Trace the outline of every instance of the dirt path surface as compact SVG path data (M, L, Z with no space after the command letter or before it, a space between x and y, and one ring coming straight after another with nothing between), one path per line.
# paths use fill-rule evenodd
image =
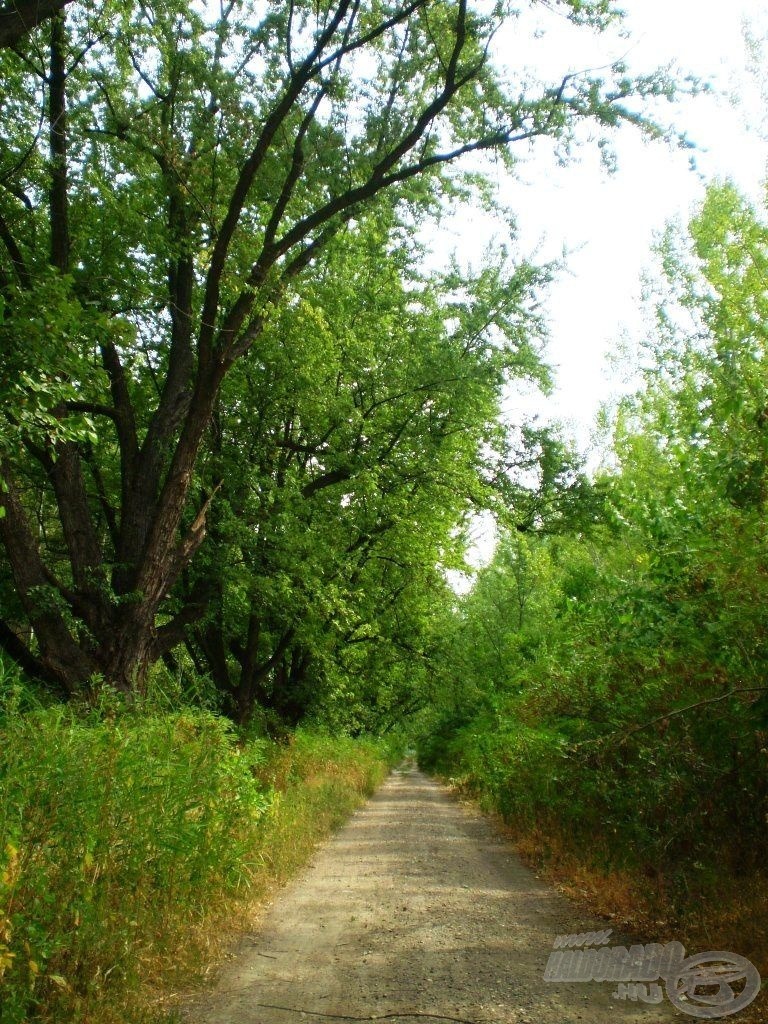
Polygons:
M557 984L542 980L545 965L557 934L602 930L607 922L581 917L573 905L523 867L489 822L451 800L441 787L413 768L395 771L367 805L317 853L310 867L284 890L265 915L259 931L244 938L233 961L224 969L217 987L184 1012L189 1024L294 1024L335 1018L368 1020L385 1016L396 1023L426 1016L492 1024L614 1024L619 1021L647 1024L695 1019L675 1013L666 1003L657 1006L612 1000L615 983Z

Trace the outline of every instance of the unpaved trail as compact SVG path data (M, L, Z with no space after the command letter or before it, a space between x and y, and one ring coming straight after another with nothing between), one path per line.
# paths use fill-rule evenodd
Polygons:
M414 769L404 768L394 772L372 799L317 853L311 865L282 892L266 914L258 931L243 938L234 960L223 971L217 987L184 1011L189 1024L294 1024L335 1018L368 1020L385 1015L396 1023L424 1016L493 1024L630 1024L656 1024L682 1018L665 1003L657 1006L612 1000L615 983L547 984L542 974L556 934L602 930L607 922L581 917L573 905L520 864L507 843L486 820L452 801L440 786Z

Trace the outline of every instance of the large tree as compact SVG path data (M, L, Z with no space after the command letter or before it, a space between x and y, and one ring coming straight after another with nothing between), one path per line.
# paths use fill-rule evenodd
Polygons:
M258 373L246 359L228 375L214 413L214 438L198 470L209 492L220 478L227 483L209 516L209 535L178 596L181 607L196 594L209 606L203 619L185 629L187 648L198 671L208 673L238 718L248 718L255 701L295 719L341 685L348 694L383 678L369 663L419 662L429 641L430 606L446 587L442 569L456 561L461 539L450 535L473 510L493 506L500 495L496 480L506 453L496 419L507 382L542 378L545 373L537 352L541 326L536 310L536 285L548 274L525 263L512 267L498 251L479 272L422 277L415 256L403 243L394 248L386 209L364 219L356 229L334 239L303 282L302 297L266 328L260 342Z
M567 136L580 118L608 126L639 118L626 99L668 89L660 78L631 82L620 65L599 76L570 73L542 87L506 84L491 60L493 31L515 12L504 2L487 9L461 0L423 0L251 3L229 0L213 11L169 0L112 3L71 5L0 55L5 114L0 147L0 271L5 419L0 439L2 483L0 533L6 557L0 644L31 671L71 694L95 676L126 690L142 686L148 666L178 640L179 628L199 613L200 601L178 602L179 580L204 540L208 512L224 480L202 489L195 471L223 382L237 362L247 357L258 374L258 348L266 327L298 293L302 275L333 238L380 198L412 215L429 210L457 183L453 165L471 151L509 152L539 136ZM604 0L567 0L556 7L586 30L601 30L616 16Z

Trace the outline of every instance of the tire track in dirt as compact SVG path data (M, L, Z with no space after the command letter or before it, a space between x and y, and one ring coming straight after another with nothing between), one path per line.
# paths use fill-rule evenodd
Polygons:
M577 908L521 864L506 841L488 821L450 799L443 788L413 768L396 770L368 803L316 854L311 865L282 892L266 913L258 931L245 937L215 987L183 1011L188 1024L292 1024L338 1018L412 1020L421 1017L494 1024L656 1024L684 1018L665 1003L657 1006L613 1000L614 983L557 984L543 981L544 968L556 934L602 930L606 922L579 916Z

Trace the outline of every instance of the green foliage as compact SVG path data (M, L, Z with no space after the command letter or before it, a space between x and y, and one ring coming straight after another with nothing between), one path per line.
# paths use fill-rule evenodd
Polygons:
M768 840L768 688L768 550L765 531L768 385L764 287L768 229L762 216L727 185L713 186L686 239L669 231L659 251L664 274L654 290L653 333L645 348L644 386L617 410L611 470L603 470L594 486L601 496L598 516L555 531L504 536L494 558L446 624L445 665L431 736L422 742L422 759L483 795L522 830L542 829L601 866L629 865L672 877L678 909L726 870L735 874L761 869Z
M6 717L2 729L0 833L4 855L3 921L6 964L3 980L3 1024L26 1020L61 1000L73 1010L109 979L116 985L135 984L142 957L156 940L166 918L182 913L188 922L203 912L212 891L228 892L246 883L248 857L257 825L270 808L271 794L253 775L267 754L263 743L240 751L223 721L200 712L182 711L166 717L116 715L100 709L84 720L65 708L55 707Z
M582 498L583 481L558 479L563 455L551 437L507 438L496 422L501 391L510 380L549 381L538 350L543 331L538 294L552 271L498 250L478 270L425 278L417 231L450 201L467 200L496 209L491 176L462 160L469 152L492 153L512 169L516 151L544 136L565 156L586 121L602 141L627 121L652 137L661 130L640 108L671 93L668 74L634 78L623 64L538 82L525 72L516 82L494 60L493 36L521 12L507 1L484 6L440 0L365 5L237 1L199 10L173 0L71 6L0 51L5 116L0 138L0 395L6 414L0 427L0 645L36 679L72 697L98 682L141 693L151 665L164 658L184 676L208 675L228 713L240 721L260 707L291 724L330 701L339 720L339 693L376 664L363 648L379 649L383 685L392 685L377 713L374 685L353 694L348 727L390 726L409 672L421 676L433 632L429 608L445 599L440 570L461 565L463 531L469 510L491 507L500 515L524 496L505 479L509 462L541 456L541 501L525 508L531 526L558 489L568 517ZM544 21L565 16L582 32L601 33L621 18L608 0L581 0L539 8Z
M539 354L542 326L535 308L535 291L550 272L524 263L514 268L504 253L462 283L454 270L442 278L421 279L415 256L401 246L388 252L391 236L386 218L372 216L329 246L325 257L306 279L302 300L282 312L265 331L258 368L247 359L230 375L216 416L221 441L203 467L207 489L226 481L191 586L207 586L216 594L201 629L187 632L187 645L195 660L209 668L229 713L242 718L250 700L294 722L305 715L351 730L386 728L418 701L435 629L435 613L449 597L443 569L461 565L463 537L450 535L479 507L500 507L505 497L494 468L506 457L506 445L495 421L504 387L520 379L545 380L546 372ZM277 653L278 669L270 675L259 672Z
M256 738L240 744L227 720L190 708L166 714L107 700L87 714L62 706L20 710L18 693L4 703L0 732L0 1017L3 1024L39 1021L86 1020L98 1005L120 1002L141 984L145 965L177 944L184 946L186 931L208 918L221 901L244 898L264 876L283 877L305 859L318 837L339 822L379 779L393 755L384 745L301 733L285 746Z

